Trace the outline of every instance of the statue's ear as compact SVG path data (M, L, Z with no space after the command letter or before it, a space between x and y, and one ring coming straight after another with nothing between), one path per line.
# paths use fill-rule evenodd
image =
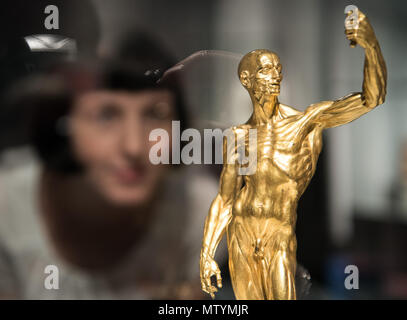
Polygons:
M245 70L241 72L239 78L240 76L240 81L244 87L248 88L247 89L251 88L251 81L249 72L246 70Z

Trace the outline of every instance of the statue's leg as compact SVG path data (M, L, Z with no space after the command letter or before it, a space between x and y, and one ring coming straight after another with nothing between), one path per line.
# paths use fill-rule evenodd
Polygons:
M280 243L276 243L270 248L265 248L265 257L263 260L263 269L262 271L267 299L286 300L292 300L296 299L295 283L296 259L295 249L293 250L295 239L280 240ZM291 246L284 245L291 242Z
M253 245L254 241L243 225L238 222L231 222L228 229L229 266L232 284L236 299L241 300L264 300L265 296L264 289L262 285L261 274L261 266L255 258L253 254Z
M296 261L295 256L293 256L288 252L278 251L273 262L271 266L272 295L274 299L281 300L296 300L295 283L295 277Z

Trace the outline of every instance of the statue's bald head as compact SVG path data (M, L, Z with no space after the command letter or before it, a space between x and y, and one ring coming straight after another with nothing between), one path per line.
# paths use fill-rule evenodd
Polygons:
M261 58L267 57L272 61L278 64L280 63L280 60L277 54L269 50L265 49L258 49L250 52L245 55L244 56L241 60L239 64L238 71L239 76L241 72L245 70L249 71L250 73L254 73L257 68L261 63Z
M252 81L256 78L256 74L259 73L258 78L263 78L266 80L271 80L271 82L279 84L282 78L281 73L281 67L280 60L277 54L269 50L265 49L257 49L246 54L241 60L239 64L238 71L238 75L241 82L244 87L249 90L253 86Z

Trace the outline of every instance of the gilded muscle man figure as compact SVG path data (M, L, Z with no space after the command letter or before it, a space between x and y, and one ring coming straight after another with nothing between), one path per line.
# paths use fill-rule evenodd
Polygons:
M226 230L229 255L229 266L234 293L237 299L296 299L295 281L296 263L296 240L295 231L297 203L308 185L315 171L317 162L322 146L322 131L327 128L331 128L351 122L384 102L386 93L387 70L379 45L371 25L365 15L359 11L357 16L358 28L344 31L348 39L364 48L365 52L364 75L362 92L351 94L337 101L324 101L311 105L303 112L278 102L282 77L282 67L276 54L267 50L254 50L243 57L238 68L238 75L242 84L247 90L251 98L254 109L251 118L244 124L231 129L236 133L244 131L247 135L248 129L257 129L257 160L255 173L251 175L239 175L237 162L227 163L226 157L228 146L224 142L224 163L221 175L219 193L212 203L205 224L200 266L202 289L213 297L215 292L222 286L220 271L214 259L216 249ZM216 285L211 283L211 276L216 276Z

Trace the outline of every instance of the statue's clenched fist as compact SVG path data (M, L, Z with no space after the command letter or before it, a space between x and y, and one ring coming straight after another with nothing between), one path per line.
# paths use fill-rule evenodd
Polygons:
M358 44L362 47L366 49L366 48L374 46L376 42L376 38L372 27L368 19L365 14L356 8L356 11L351 10L347 12L348 16L345 21L345 33L347 38L351 41L351 45ZM358 21L351 21L356 18Z

